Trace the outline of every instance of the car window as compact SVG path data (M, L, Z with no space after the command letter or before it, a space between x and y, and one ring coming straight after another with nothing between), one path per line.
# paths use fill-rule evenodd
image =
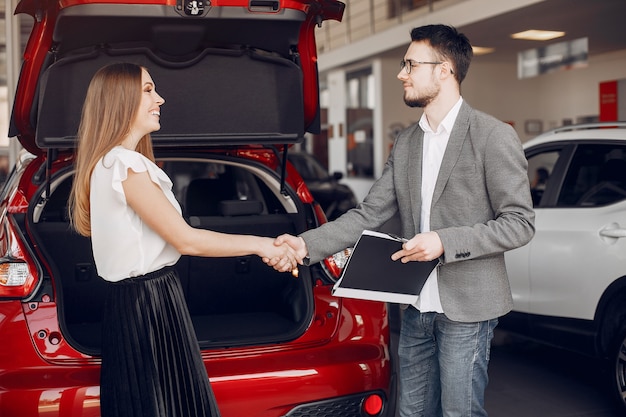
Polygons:
M529 181L531 188L531 194L533 202L533 206L539 206L543 197L544 193L551 178L555 166L561 152L560 148L559 150L550 150L535 154L528 158L528 171Z
M577 146L566 174L557 201L557 206L562 207L576 206L581 207L591 207L611 204L626 199L626 146L608 144L604 145L586 144Z
M284 213L285 209L272 192L268 189L267 185L248 170L240 166L221 162L211 161L168 160L161 162L162 169L170 176L173 183L173 191L177 199L181 204L184 216L215 216L224 215L224 206L222 202L241 202L240 208L244 207L244 202L248 210L252 209L254 214ZM258 203L255 207L252 202Z
M173 182L172 190L183 211L183 215L187 218L191 216L228 216L284 214L288 211L264 181L244 167L226 163L212 161L167 160L157 162ZM51 196L35 208L33 216L34 222L69 222L67 204L71 186L72 172L67 172L52 185Z
M325 180L329 177L328 173L319 162L311 157L307 157L299 155L293 155L289 157L291 162L296 168L300 174L304 181L314 180L313 181Z

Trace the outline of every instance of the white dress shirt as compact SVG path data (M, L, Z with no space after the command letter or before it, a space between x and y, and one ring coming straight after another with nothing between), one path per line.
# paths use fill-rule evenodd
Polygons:
M463 99L459 98L457 102L451 109L439 125L436 132L431 129L425 114L423 114L419 122L420 128L424 131L423 146L422 174L421 195L422 200L421 215L421 233L430 231L430 217L432 201L435 186L445 151L449 140L450 134L459 112ZM431 312L444 313L440 300L437 280L438 276L438 268L435 268L428 278L414 306L421 312Z

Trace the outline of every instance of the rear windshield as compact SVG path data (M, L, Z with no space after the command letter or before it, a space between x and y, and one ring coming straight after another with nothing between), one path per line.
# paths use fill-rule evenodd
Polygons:
M281 214L287 211L267 184L247 169L241 166L219 162L179 160L167 160L160 162L161 167L170 177L173 183L173 191L182 208L184 217L203 216L243 215L266 214Z

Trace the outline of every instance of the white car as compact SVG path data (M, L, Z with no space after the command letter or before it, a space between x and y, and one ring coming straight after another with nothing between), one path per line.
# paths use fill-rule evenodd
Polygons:
M626 123L604 123L568 126L547 132L524 144L529 166L529 176L536 215L536 234L528 245L506 253L507 266L514 299L514 311L502 318L500 328L555 346L580 352L598 358L605 358L610 368L610 382L622 409L626 412Z

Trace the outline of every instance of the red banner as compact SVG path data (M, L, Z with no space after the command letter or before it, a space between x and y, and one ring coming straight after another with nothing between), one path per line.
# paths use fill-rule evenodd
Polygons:
M600 104L599 121L618 121L618 80L614 80L610 81L601 82L599 86L599 102Z

